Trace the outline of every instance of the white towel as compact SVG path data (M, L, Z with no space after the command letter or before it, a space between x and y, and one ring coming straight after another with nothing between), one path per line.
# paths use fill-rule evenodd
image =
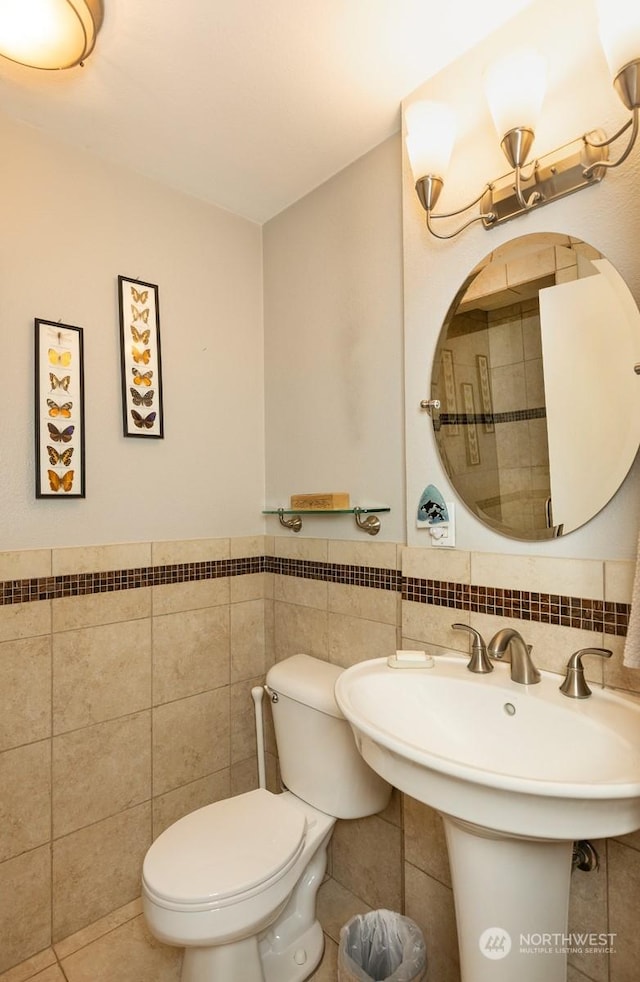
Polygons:
M623 657L623 666L631 668L640 668L640 537L638 547L638 558L636 566L631 602L631 609Z

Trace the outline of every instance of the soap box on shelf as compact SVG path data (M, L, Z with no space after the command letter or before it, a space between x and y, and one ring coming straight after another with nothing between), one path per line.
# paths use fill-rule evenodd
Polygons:
M325 493L317 493L295 494L290 496L290 508L301 510L331 510L346 509L350 508L350 498L349 493L343 492L330 492Z

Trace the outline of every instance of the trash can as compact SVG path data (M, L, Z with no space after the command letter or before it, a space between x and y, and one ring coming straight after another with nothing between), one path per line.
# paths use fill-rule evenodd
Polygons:
M425 977L427 960L424 938L420 929L410 918L388 910L382 909L353 917L341 928L338 955L338 982L419 982Z

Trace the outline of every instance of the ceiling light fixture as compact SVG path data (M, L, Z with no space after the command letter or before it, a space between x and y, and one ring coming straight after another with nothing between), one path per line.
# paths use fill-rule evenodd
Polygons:
M0 56L29 67L52 70L69 68L82 64L92 51L103 20L103 9L102 0L0 0Z
M405 112L407 150L416 185L416 192L425 211L428 231L438 239L451 239L476 221L488 229L602 180L608 169L619 166L629 155L638 135L640 99L640 4L629 5L629 0L597 0L601 38L616 91L632 117L608 140L601 130L592 131L540 158L529 159L544 95L545 67L542 58L532 49L516 49L490 67L485 78L486 94L502 149L513 170L505 176L487 184L475 199L456 211L434 214L454 142L453 115L447 107L438 103L418 102L409 105ZM481 212L450 233L438 233L432 222L460 215L479 203ZM609 160L609 149L630 127L631 133L626 147L617 160Z

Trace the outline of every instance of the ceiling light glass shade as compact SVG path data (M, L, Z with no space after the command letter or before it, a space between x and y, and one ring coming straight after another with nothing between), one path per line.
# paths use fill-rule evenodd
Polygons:
M521 128L526 128L535 131L540 114L546 85L546 65L541 55L532 48L519 48L513 50L490 66L485 75L485 90L487 99L498 135L501 140L510 131Z
M43 69L61 69L73 67L86 59L93 49L103 18L102 0L0 0L0 55L13 61L31 67Z
M406 146L415 182L426 176L437 176L443 179L448 168L455 138L455 123L453 114L446 105L435 102L420 101L411 104L405 109L406 135Z
M640 4L626 0L597 0L598 24L602 44L612 77L616 77L622 68L634 61L640 59Z

